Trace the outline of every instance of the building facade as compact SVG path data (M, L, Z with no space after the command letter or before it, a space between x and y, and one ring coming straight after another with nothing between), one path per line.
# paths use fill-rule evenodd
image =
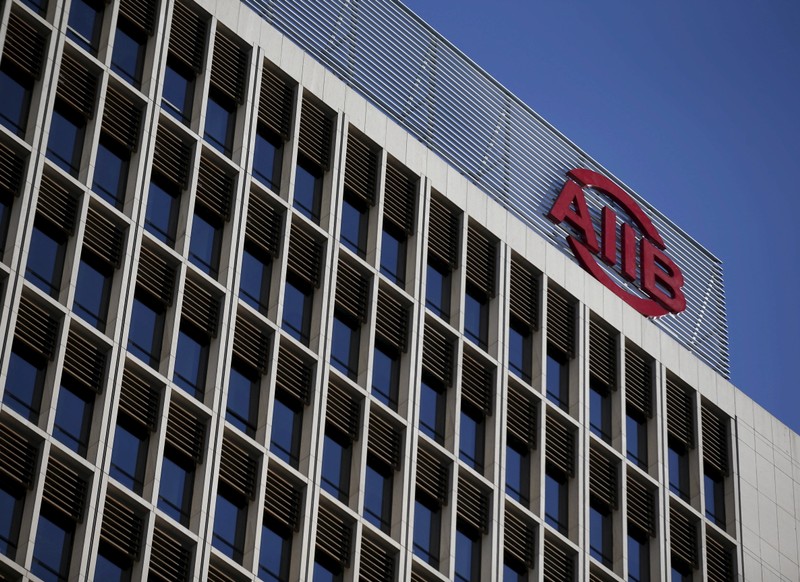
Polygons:
M797 581L800 570L800 438L730 384L720 262L477 68L395 1L314 3L222 0L8 0L2 4L0 91L0 565L1 580L464 580ZM547 216L576 168L609 179L613 186L581 183L588 221L625 215L625 204L604 202L603 192L619 189L654 224L665 252L683 272L686 310L659 318L644 318L622 295L648 300L637 287L649 264L622 241L602 244L608 280L601 284L573 256L575 227ZM649 295L670 299L669 259L661 257Z

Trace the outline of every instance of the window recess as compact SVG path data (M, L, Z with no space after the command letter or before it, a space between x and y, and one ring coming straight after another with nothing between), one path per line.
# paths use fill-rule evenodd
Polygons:
M492 412L492 402L494 375L494 367L474 355L468 350L464 350L462 366L462 396L465 402L483 416L490 416Z
M253 323L241 313L237 313L233 344L233 356L239 361L256 372L260 375L266 374L270 357L269 348L269 333Z
M140 250L139 263L136 282L137 290L164 309L170 305L173 300L175 275L175 268L159 255L146 246L142 246Z
M575 580L575 558L571 551L563 546L555 540L553 534L546 534L544 542L544 552L542 557L543 567L543 580L546 582L571 582Z
M308 94L303 95L298 147L301 154L320 169L323 173L329 169L330 163L331 144L333 132L333 121L332 114L327 109Z
M484 535L488 532L488 522L489 502L488 495L477 486L462 478L459 478L458 487L457 514L458 520L474 531Z
M49 222L51 226L57 229L62 236L67 237L73 233L78 204L74 195L49 174L45 173L42 177L37 204L37 218L41 218Z
M627 509L628 527L643 536L655 537L656 533L657 523L655 509L656 505L656 492L629 473L627 477Z
M194 464L202 464L206 437L206 423L186 405L174 398L170 404L166 433L166 443L178 453Z
M669 526L671 560L673 568L677 567L680 569L697 569L699 565L697 530L698 524L694 523L690 517L688 517L674 507L670 507L669 517L670 521Z
M617 381L616 333L592 318L590 322L589 339L589 362L590 374L608 390L616 390Z
M11 222L12 207L15 199L20 193L25 171L25 158L4 143L0 142L0 259L6 245L6 240Z
M51 131L48 144L48 157L70 174L77 176L81 163L84 133L90 119L94 118L97 92L97 77L91 69L70 53L65 51L62 57L54 107L53 123L61 124L55 128L51 122Z
M444 390L452 385L453 355L453 340L437 327L426 322L424 330L422 362L422 367L426 375L433 378Z
M468 229L466 275L468 284L474 287L478 294L487 302L495 295L496 265L496 244L487 233L470 222Z
M122 379L119 400L119 410L144 432L155 432L159 416L160 400L160 392L145 375L132 367L126 366Z
M400 432L388 421L381 416L373 413L369 419L368 454L371 457L394 471L400 470L401 458L402 437Z
M139 140L139 132L141 124L141 110L137 103L123 92L110 83L106 93L105 107L101 129L103 135L111 139L129 155L137 149Z
M731 582L735 580L734 567L734 561L735 549L729 546L724 541L718 540L716 536L707 534L706 539L706 562L707 578L709 582Z
M575 353L574 347L575 343L575 306L573 301L560 291L550 288L548 292L548 325L547 329L548 341L557 349L568 358L572 358Z
M107 546L117 559L121 561L129 568L139 559L143 535L144 521L135 511L131 509L123 502L111 495L107 495L105 502L100 533L101 553L103 545Z
M84 252L88 251L97 259L103 263L109 270L117 269L121 264L123 241L123 231L117 224L90 206L88 210L83 242L84 246Z
M507 409L507 425L509 438L519 446L535 449L537 445L537 426L538 408L536 400L517 387L509 385L507 395L508 400Z
M398 163L390 159L387 164L386 171L384 201L384 220L389 222L405 238L409 237L414 233L415 201L417 197L417 185L418 179Z
M290 531L297 531L300 524L300 513L302 502L302 492L292 481L270 468L267 473L267 480L265 493L264 506L265 517L276 521Z
M119 10L119 18L126 20L129 25L136 28L141 35L148 36L153 33L155 24L157 5L156 0L121 0Z
M728 455L728 419L724 414L713 409L703 401L701 409L701 421L703 444L703 462L720 476L727 476L729 472Z
M285 142L289 140L294 103L294 83L272 68L265 59L262 75L258 109L258 121L252 174L276 193L280 190L281 177Z
M247 73L247 52L231 38L230 34L218 27L216 31L214 43L214 55L211 63L210 80L212 91L217 92L232 103L238 105L243 103L244 97Z
M276 388L288 394L297 400L301 405L307 405L310 403L313 378L313 371L312 366L303 360L300 356L296 355L293 351L282 346L279 353L277 367Z
M365 206L372 206L375 201L380 163L380 150L371 141L356 130L350 127L348 131L347 154L345 161L345 168L344 181L345 195L351 196L359 201Z
M190 562L192 553L187 543L179 539L177 535L167 532L161 525L157 523L153 535L148 579L167 582L186 582L189 578L191 567Z
M667 380L667 426L669 436L679 442L688 449L694 447L694 408L692 404L690 391L668 375Z
M187 278L184 290L182 313L182 320L192 326L194 330L205 335L209 340L217 335L218 327L218 320L220 305L219 299L191 278Z
M625 370L626 406L645 418L650 418L652 414L652 388L653 368L652 361L640 351L628 344L625 353L626 363Z
M107 356L105 351L99 348L79 334L71 331L68 339L64 357L63 372L74 383L86 389L98 394L103 390Z
M360 573L363 580L370 582L392 582L395 578L395 566L396 558L394 552L385 548L373 541L367 536L363 536L361 543Z
M360 326L366 323L370 283L369 279L357 269L340 258L338 264L336 293L335 300L337 309L342 313Z
M247 242L257 247L260 252L274 260L278 257L282 230L282 215L253 191L249 200L246 230L246 238Z
M350 552L352 533L352 526L326 506L321 505L318 510L315 560L329 566L335 571L340 573L350 566L351 557Z
M40 77L46 49L46 36L17 14L16 10L10 10L0 69L0 81L4 94L4 102L0 107L0 122L20 137L24 137L26 131L33 86Z
M245 500L254 500L258 463L245 448L229 439L223 438L219 474L220 484L232 491L235 495Z
M178 0L173 6L172 24L169 42L169 56L178 60L186 67L198 74L202 71L205 52L207 25L206 21L189 7L187 3Z
M182 192L188 184L192 155L192 145L183 140L179 132L168 124L163 122L159 124L154 151L153 162L153 171L158 173L161 178L165 179L176 192Z
M20 300L14 334L14 343L25 349L29 350L37 357L47 361L52 359L55 353L57 336L59 331L59 321L51 312L38 306L24 294Z
M288 270L302 281L308 288L317 288L320 282L319 275L322 264L322 243L301 228L293 225L289 243L289 252L287 264Z
M360 404L351 394L341 381L332 376L328 387L327 402L326 423L334 428L352 442L358 439L360 427Z
M73 528L83 520L83 514L85 507L87 483L76 471L57 458L51 456L48 462L43 494L43 501L49 509L63 517L71 523Z
M554 413L547 414L547 432L545 448L546 461L568 477L574 477L575 473L574 467L575 447L575 440L574 433L566 421L562 420Z
M448 467L434 455L423 448L419 448L417 456L417 479L416 484L417 490L440 506L446 505L448 500L448 490L449 486Z
M454 271L458 265L458 257L460 224L459 215L436 195L432 195L430 203L429 217L428 256L446 267L448 271Z
M532 569L535 563L536 543L536 525L505 508L505 519L503 531L504 535L504 551L503 560L523 569L528 570Z
M37 453L37 447L33 445L31 441L14 428L5 422L0 422L0 475L11 482L13 488L23 491L32 488L34 472L36 467Z
M376 311L376 340L385 344L398 354L407 350L408 320L409 311L407 306L389 292L381 288L378 293L378 299Z
M538 275L522 259L512 256L510 264L509 307L511 317L532 333L538 326L539 315L538 310Z

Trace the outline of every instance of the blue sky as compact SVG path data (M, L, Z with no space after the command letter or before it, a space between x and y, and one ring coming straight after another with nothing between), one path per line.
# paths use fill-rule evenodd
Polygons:
M800 3L788 0L767 0L759 2L708 0L653 3L540 0L406 0L406 4L511 91L723 261L727 299L733 383L792 428L800 433L800 374L795 372L800 350L800 130Z

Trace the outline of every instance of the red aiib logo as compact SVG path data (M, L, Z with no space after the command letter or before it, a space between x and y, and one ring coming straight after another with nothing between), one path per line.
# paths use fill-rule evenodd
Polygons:
M642 314L651 317L680 312L686 308L686 300L681 288L684 282L680 269L664 252L666 247L661 237L648 217L630 196L608 178L596 172L585 169L574 169L568 172L568 178L547 216L556 224L565 222L575 229L580 238L568 234L567 241L582 266L607 287ZM624 221L621 226L621 256L618 262L617 237L617 214L610 206L604 206L601 217L601 244L599 243L582 188L591 188L605 195L625 210L643 236L637 242L637 233L632 225ZM615 267L621 263L617 269L623 278L636 284L649 297L641 297L625 289L615 282L598 262L598 258L609 267ZM639 267L637 272L637 250Z

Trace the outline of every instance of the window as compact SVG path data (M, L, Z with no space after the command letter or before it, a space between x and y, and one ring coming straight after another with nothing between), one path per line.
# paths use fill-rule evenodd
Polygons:
M76 284L73 307L73 311L89 323L102 331L105 327L112 282L112 273L108 272L106 267L101 266L100 261L92 260L92 256L84 253L81 259Z
M590 506L590 555L609 568L612 566L612 515L608 507L602 504L592 502Z
M80 168L86 123L86 119L70 111L57 100L52 115L47 148L47 158L72 176L77 176Z
M647 536L628 533L628 582L650 582L649 569L649 552Z
M456 530L455 580L459 582L478 582L481 578L481 548L480 537L472 532L467 533L460 528Z
M11 218L13 202L13 198L0 193L0 259L2 259L2 255L5 249L7 236Z
M307 344L309 340L310 327L311 321L312 297L312 290L293 278L287 278L285 287L285 291L283 313L283 329L300 341Z
M273 582L287 582L289 578L292 540L290 532L284 532L282 528L277 527L269 523L263 523L259 559L259 571L258 575L260 579Z
M324 448L322 466L322 488L341 501L346 504L349 496L350 472L352 449L352 443L346 438L337 434L331 434L326 431L324 439Z
M162 462L162 468L158 499L158 508L176 521L184 525L188 525L191 511L193 492L195 465L190 461L174 453L166 448Z
M546 371L547 399L563 409L568 409L569 393L569 364L568 359L565 354L548 345L547 356L547 366Z
M236 105L232 103L222 97L212 90L209 95L207 105L204 137L210 144L222 153L226 155L230 155L234 136Z
M52 509L41 513L39 519L34 550L31 572L44 580L54 580L61 581L66 580L69 573L74 533L74 524L61 519L56 519L51 514Z
M525 506L528 506L530 483L530 452L527 446L516 446L515 444L509 443L506 448L506 494L513 499Z
M428 381L424 377L421 384L420 401L420 417L419 426L421 431L440 444L444 441L446 394L444 391L438 390Z
M212 541L212 545L225 555L238 562L242 561L247 511L246 499L232 499L224 493L217 493L216 505Z
M509 368L512 373L527 382L531 381L531 369L532 337L528 326L520 325L517 321L512 318L509 328Z
M242 259L241 268L239 296L244 302L260 312L266 314L268 308L272 261L249 246L245 243Z
M122 417L118 422L115 433L110 470L109 475L136 493L141 493L143 482L148 442L148 435L135 429Z
M670 439L668 450L669 481L670 491L688 501L689 497L689 466L688 451L684 445Z
M399 231L395 231L390 224L385 223L382 233L382 238L380 258L380 272L390 280L398 285L403 286L405 277L406 259L406 241L405 234Z
M705 514L707 519L721 528L725 528L725 496L724 479L723 475L706 465L704 469Z
M296 170L294 193L294 207L304 215L314 222L319 222L322 186L322 170L312 162L309 161L301 155L298 159Z
M591 432L606 442L610 442L611 438L611 395L608 389L593 377L590 382L590 428Z
M635 412L629 409L626 416L627 458L642 468L646 470L648 465L647 444L647 430L646 419Z
M151 366L158 367L160 360L165 314L162 307L155 307L145 302L139 297L135 295L133 303L128 340L128 350Z
M353 380L357 379L358 371L359 339L360 335L360 327L357 321L351 321L346 317L338 313L334 313L333 326L331 345L331 362L333 366Z
M426 307L434 313L445 320L449 320L450 308L451 286L451 273L448 267L437 263L429 259L427 267L426 290Z
M365 480L364 517L371 523L385 532L389 534L391 526L393 474L392 468L368 462L366 466Z
M413 550L415 554L434 567L438 568L441 525L441 508L437 505L430 505L418 497L415 501L413 544Z
M283 152L283 140L278 136L263 127L259 126L256 135L255 140L253 164L253 176L258 180L270 188L274 192L278 192L280 187Z
M124 200L127 184L129 161L129 154L123 152L118 148L114 147L107 143L102 138L98 145L92 189L96 193L103 199L116 208L120 208Z
M484 454L484 442L485 420L483 414L468 407L464 407L462 403L460 434L459 458L475 470L480 472L483 470Z
M671 572L670 579L671 582L691 582L692 578L691 568L688 567L682 564L673 564L671 568Z
M26 132L33 84L31 79L26 76L22 75L3 62L0 66L0 94L4 95L0 103L0 123L16 135L23 138Z
M89 391L62 385L59 393L53 433L54 437L79 455L85 456L89 438L94 401L94 394Z
M57 297L59 293L67 241L60 232L52 228L47 228L41 224L35 224L31 236L25 278L51 296Z
M103 3L99 0L72 0L69 15L67 36L73 40L80 46L92 54L96 54L103 17Z
M393 409L396 409L397 403L399 383L399 355L392 353L388 349L376 344L373 353L372 393L379 401Z
M42 393L47 365L46 361L14 346L10 358L3 401L4 404L31 422L37 422L41 404Z
M184 68L176 61L170 58L165 68L162 98L162 108L177 119L183 122L189 121L192 115L195 77L194 73Z
M504 563L503 568L503 582L527 582L528 578L526 569L522 565L518 566L507 563Z
M192 232L190 241L189 256L190 261L204 272L215 278L218 273L222 232L222 225L208 218L203 214L195 213L193 221Z
M138 88L141 81L145 54L146 38L124 18L119 18L114 41L111 69L132 85Z
M17 490L0 481L0 553L12 559L15 559L24 505L25 494L25 490Z
M149 190L145 220L145 229L158 239L170 246L174 245L177 228L180 193L156 181L151 181Z
M548 466L546 469L545 482L545 521L561 533L565 535L567 530L568 494L568 484L566 476L560 472L553 469Z
M485 349L488 342L488 304L484 296L468 288L465 294L464 319L464 333L467 338L480 347Z
M38 14L43 16L46 11L48 3L47 0L22 0L22 4L26 5L33 11Z
M348 197L346 193L342 205L342 216L340 236L340 240L343 245L358 255L362 257L366 256L366 249L368 229L368 214L369 208L358 200Z
M313 582L339 582L343 579L340 566L326 562L324 564L317 560L314 563Z
M230 371L227 400L226 420L251 437L255 435L257 418L260 378L252 372L246 371L235 359Z
M122 555L108 544L101 542L98 550L98 554L95 567L95 580L101 580L105 582L119 581L120 582L129 582L131 579L131 571L133 565L128 557Z
M207 337L198 337L196 333L190 332L182 328L179 333L173 380L177 386L181 387L189 394L201 400L204 395L208 362L209 343Z
M301 427L302 423L302 409L298 408L295 402L290 403L291 399L281 393L277 393L274 402L274 409L272 417L271 452L292 466L297 467L299 459Z

